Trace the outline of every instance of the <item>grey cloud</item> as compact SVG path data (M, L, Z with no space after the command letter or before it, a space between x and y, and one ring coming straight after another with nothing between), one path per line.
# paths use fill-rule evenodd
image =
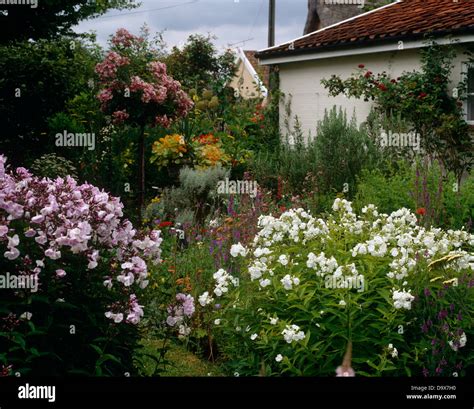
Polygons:
M170 46L182 44L191 33L210 33L218 37L216 44L221 48L253 37L253 40L238 45L248 49L253 48L258 49L266 47L267 38L268 0L199 0L192 4L187 4L190 0L143 0L140 8L135 10L119 12L112 10L105 17L83 22L76 27L76 32L96 31L101 44L105 45L109 36L115 32L117 28L123 27L133 32L138 32L140 27L145 23L154 31L161 31L166 30L164 36L166 43ZM302 35L306 16L307 0L276 0L277 10L276 39L277 43L284 42ZM177 7L153 11L145 11L171 6ZM134 11L144 11L139 14Z

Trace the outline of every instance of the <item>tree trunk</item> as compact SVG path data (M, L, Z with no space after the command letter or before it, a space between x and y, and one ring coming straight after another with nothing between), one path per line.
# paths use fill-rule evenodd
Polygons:
M305 35L314 31L318 30L320 27L320 19L318 15L317 4L318 0L308 0L308 11L307 18L303 34Z
M144 136L145 126L143 125L140 126L140 131L138 144L139 154L139 160L138 183L138 205L139 211L138 220L140 226L142 223L142 215L144 208L145 184L145 134Z

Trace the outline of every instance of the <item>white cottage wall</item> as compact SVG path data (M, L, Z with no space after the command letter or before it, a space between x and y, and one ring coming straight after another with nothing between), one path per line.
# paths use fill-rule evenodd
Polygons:
M371 102L366 102L361 99L350 98L340 95L336 97L329 96L327 91L321 83L322 78L329 78L333 74L346 78L358 69L358 64L364 64L366 68L376 74L383 71L388 72L391 77L396 78L406 71L418 70L420 66L419 49L411 49L402 51L384 52L368 54L289 63L279 65L280 87L286 98L292 95L292 102L291 107L292 115L289 121L292 130L295 123L295 115L299 120L305 138L315 135L317 122L323 119L325 109L330 109L335 105L344 109L350 119L354 112L358 124L364 122L371 109ZM452 76L452 87L460 81L463 62L467 60L465 56L458 52ZM286 136L285 121L286 117L284 103L280 104L280 127L282 134Z

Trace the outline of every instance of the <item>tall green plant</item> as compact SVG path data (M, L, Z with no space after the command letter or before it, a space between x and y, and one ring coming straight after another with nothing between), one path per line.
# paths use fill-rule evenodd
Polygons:
M318 165L317 175L321 191L326 192L333 191L346 193L350 196L354 195L357 176L363 168L370 168L377 155L376 147L365 131L357 127L355 117L348 121L346 113L334 106L330 111L326 111L323 120L318 124L317 135L314 141L314 148Z

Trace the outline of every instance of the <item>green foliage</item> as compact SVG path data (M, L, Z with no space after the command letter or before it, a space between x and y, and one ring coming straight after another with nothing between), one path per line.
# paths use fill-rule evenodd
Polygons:
M355 185L356 177L363 168L370 168L377 159L377 151L374 144L363 129L358 129L354 119L349 122L345 113L333 107L329 112L325 112L324 118L318 125L316 137L311 139L305 143L301 134L297 130L298 121L296 121L296 130L292 132L295 136L292 144L282 143L277 149L257 152L251 166L251 171L260 183L265 186L274 187L278 177L284 180L291 193L300 195L308 185L308 181L314 182L313 190L323 194L339 192L348 193L351 197L355 192Z
M191 202L196 196L200 196L204 194L208 195L211 191L216 190L218 181L222 180L229 176L227 169L218 166L216 167L199 170L195 170L188 168L183 168L180 173L181 188L185 191L185 193L191 197Z
M415 212L419 209L423 209L422 222L427 225L433 225L441 227L472 230L472 223L474 219L474 178L471 174L458 185L455 175L451 173L444 175L438 163L419 163L411 164L406 161L400 161L390 165L385 169L364 170L358 179L357 192L355 200L355 207L360 209L368 203L375 204L382 212L387 213L394 211L399 208L405 207Z
M370 0L366 1L364 6L363 9L365 12L370 11L375 9L389 4L394 2L394 0Z
M220 94L227 83L233 76L236 70L233 53L230 50L219 56L215 46L212 42L214 37L195 34L189 36L187 42L182 49L174 47L164 61L168 67L169 73L187 89L193 89L201 90L207 88L213 88L216 93Z
M41 274L41 294L22 290L19 297L11 295L9 290L3 297L0 309L3 317L12 313L18 316L30 311L33 315L31 322L27 319L13 320L10 325L7 320L0 323L0 364L13 365L14 371L23 375L60 376L84 375L89 376L123 376L125 372L134 373L131 352L136 346L139 336L135 326L128 324L118 326L110 325L110 321L104 315L104 309L107 304L116 301L118 289L104 295L102 281L108 271L107 262L95 270L85 270L83 257L70 254L66 256L70 266L67 284L62 283L56 277L54 265L43 270ZM2 272L11 271L11 265L1 260L0 268ZM35 253L33 245L27 254L39 260L44 254Z
M473 231L474 213L474 175L469 175L466 179L462 181L459 186L453 175L449 178L445 188L443 198L444 214L444 225L453 228L459 228L464 227L469 231Z
M34 161L31 167L31 170L34 175L54 179L58 177L63 177L70 176L77 180L77 170L72 163L68 160L62 157L55 154L46 154L39 158Z
M188 350L183 344L171 343L167 344L166 358L164 361L161 357L161 350L164 342L150 339L143 342L144 346L143 350L147 353L145 360L140 362L140 368L145 376L151 376L156 375L155 367L163 362L163 367L159 374L168 377L196 377L223 376L222 371L218 365L211 363L205 359L201 359Z
M400 162L392 166L392 164L384 173L381 169L364 170L358 178L357 192L354 205L359 210L369 202L377 206L381 212L389 213L403 207L416 211L416 205L412 190L414 187L413 183L415 174L415 170L407 162Z
M354 194L356 178L363 168L370 168L373 164L377 155L376 149L372 141L368 137L364 130L357 128L355 117L348 123L346 115L341 109L338 112L335 106L328 112L326 111L323 119L318 125L317 134L314 143L318 170L316 173L320 182L320 188L322 192L328 192L332 190L348 192L350 197Z
M98 59L98 47L85 40L75 40L75 48L71 48L70 39L62 38L54 41L40 40L36 42L26 42L0 46L0 69L3 74L0 80L0 115L3 119L2 128L2 137L0 141L0 151L8 156L12 162L24 164L25 158L27 163L44 154L54 150L54 135L48 134L48 118L64 110L67 102L86 88L88 80L94 77L93 72L94 66Z
M13 41L22 41L30 39L49 39L64 35L70 36L75 34L71 28L79 23L80 21L99 16L112 9L122 10L135 8L139 5L129 0L99 0L95 1L85 0L46 0L48 1L37 0L37 7L31 7L27 4L22 6L2 4L2 9L8 10L8 16L0 16L0 43L7 43Z

